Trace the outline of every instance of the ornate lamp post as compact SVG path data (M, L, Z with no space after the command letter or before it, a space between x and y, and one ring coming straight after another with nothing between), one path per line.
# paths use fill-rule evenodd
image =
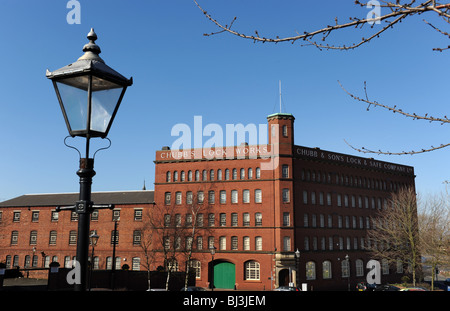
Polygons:
M87 282L90 216L94 207L91 198L91 190L92 178L95 174L94 168L94 159L89 157L89 149L90 139L94 137L106 138L127 88L133 84L132 78L127 79L107 65L99 55L101 51L99 46L95 42L97 36L92 28L87 37L90 42L83 47L84 54L75 62L52 72L47 69L46 76L52 81L70 136L86 137L86 157L80 159L80 169L76 172L80 179L80 192L79 199L74 206L65 209L74 209L78 214L78 233L76 258L80 265L80 284L75 284L75 291L85 291Z
M212 274L211 276L211 280L210 287L211 285L211 290L214 291L214 257L216 249L216 248L217 247L213 246L209 248L210 253L212 257L211 264L211 270Z
M97 244L99 237L99 236L95 230L94 230L90 236L89 235L90 243L92 246L91 260L90 269L89 288L89 290L91 290L92 282L92 272L94 269L94 261L95 263L94 256L94 250Z
M346 266L348 270L347 279L347 290L350 291L350 274L351 272L350 267L350 263L349 256L348 253L345 257L346 262Z
M300 252L297 247L295 252L295 256L296 270L296 287L298 288L300 285L300 277L299 275L300 271L299 267L300 261Z

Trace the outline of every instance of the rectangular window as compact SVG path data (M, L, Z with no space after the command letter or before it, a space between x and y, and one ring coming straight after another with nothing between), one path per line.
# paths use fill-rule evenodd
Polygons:
M208 213L208 226L211 227L215 226L215 215L214 213L210 213L209 215Z
M134 220L137 221L142 221L142 214L143 210L141 209L135 209L134 212Z
M193 202L193 195L192 191L187 191L186 194L186 203L188 204L192 204Z
M257 236L256 238L255 236L255 250L260 250L258 251L262 250L262 238L261 236Z
M208 239L208 249L210 249L214 248L214 236L209 236Z
M69 245L76 245L77 243L77 231L73 230L72 229L69 233Z
M133 233L133 245L140 245L141 243L141 231L139 230L134 230Z
M165 214L164 217L164 225L165 227L169 227L171 222L171 218L170 214Z
M231 203L238 203L238 191L236 190L232 190L231 193Z
M220 226L226 226L226 215L225 213L221 213L220 216Z
M288 212L284 212L283 215L283 226L290 226L290 213Z
M232 236L231 241L231 249L233 250L237 250L238 248L238 237L236 236Z
M289 203L290 201L290 193L289 189L285 188L282 191L282 197L283 203Z
M248 213L243 213L243 226L250 226L250 214Z
M243 238L243 249L246 250L250 250L250 237L246 236L244 237Z
M30 245L36 245L37 243L37 231L31 231L30 236Z
M170 205L171 203L171 194L170 192L166 192L165 195L165 203L166 205Z
M291 238L289 236L285 236L283 239L283 251L291 251Z
M17 245L18 241L19 232L17 231L12 231L11 236L11 243L9 244L13 245Z
M255 226L262 226L262 213L258 213L260 212L256 213L255 214Z
M49 241L49 245L56 245L57 236L57 232L55 231L50 231Z
M198 191L197 198L198 203L203 203L204 199L204 195L203 191Z
M243 190L243 203L250 203L250 193L248 189L244 189L246 190Z
M288 178L289 176L289 166L287 165L282 165L282 178Z
M71 213L71 221L78 221L78 216L77 212L73 211Z
M59 218L59 213L56 211L51 211L51 221L53 222L57 222Z
M262 203L262 190L260 189L256 189L255 192L255 203Z
M188 227L192 226L192 222L193 216L192 214L186 214L185 217L185 225Z
M32 214L32 222L38 222L39 220L39 211L33 211Z
M221 236L220 238L219 236L219 249L222 250L226 250L226 238L225 236Z
M320 214L319 219L319 225L322 229L323 228L325 227L325 219L323 214Z
M113 210L112 217L112 221L119 221L120 219L120 210Z
M202 236L198 236L197 239L197 250L202 250L203 248L203 238Z
M221 204L225 204L226 202L226 192L225 190L221 190L220 193L220 202Z
M203 227L204 223L204 218L202 213L199 213L197 216L197 227Z
M283 125L282 129L283 135L284 137L288 137L288 129L286 125Z
M179 190L177 193L176 191L175 197L176 201L175 199L175 204L177 205L181 205L182 201L182 194Z
M20 217L21 213L20 211L15 211L13 214L13 222L18 222L20 221Z
M231 216L231 226L238 226L238 214L236 213L232 213Z
M99 213L99 212L97 209L93 211L91 215L91 220L98 221Z
M212 189L211 191L208 191L208 201L210 204L214 204L215 202L215 193Z

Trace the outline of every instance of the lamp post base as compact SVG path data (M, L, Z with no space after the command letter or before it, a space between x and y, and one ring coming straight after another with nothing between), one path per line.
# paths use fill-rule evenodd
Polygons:
M82 158L80 161L80 168L77 172L77 174L80 178L80 190L79 201L76 203L75 210L78 215L78 229L77 246L76 259L80 267L80 284L75 284L74 291L87 291L88 267L89 239L90 223L90 216L92 212L91 190L92 180L96 173L93 169L94 164L94 160L89 158Z

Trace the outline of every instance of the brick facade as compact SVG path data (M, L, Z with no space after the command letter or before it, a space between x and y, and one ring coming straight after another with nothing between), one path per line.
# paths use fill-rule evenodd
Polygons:
M370 258L365 250L367 230L371 228L370 218L384 207L392 192L406 186L414 186L414 171L412 167L294 145L294 117L289 114L278 113L268 116L269 141L267 145L254 145L242 144L237 146L182 150L171 150L166 147L155 153L155 191L123 192L121 197L118 192L93 194L94 203L114 203L116 212L120 209L120 219L118 223L119 241L116 247L116 256L121 258L119 266L125 263L136 269L144 269L145 256L138 242L148 237L142 228L149 214L153 217L152 253L155 257L151 268L174 266L183 272L189 253L185 251L192 245L191 263L197 274L197 285L207 287L213 282L217 288L234 288L242 290L269 290L292 282L307 283L309 288L318 290L354 288L357 282L365 280L367 262ZM57 221L51 218L56 205L73 204L77 199L74 193L70 199L57 194L52 196L53 203L37 204L44 197L20 197L0 204L2 216L0 260L4 261L8 256L11 266L15 255L18 266L24 266L26 256L38 256L38 267L45 261L40 252L45 252L48 262L54 255L62 265L65 258L74 257L77 244L70 244L70 235L77 227L69 212L60 212ZM91 230L96 230L100 237L95 253L99 268L109 268L112 252L113 210L100 210L96 220L91 220ZM382 278L383 282L401 278L393 267ZM349 258L350 276L345 275L343 264L347 254ZM30 241L31 231L37 232L36 243ZM50 241L51 232L56 232L56 244ZM20 221L13 221L14 213L20 211ZM39 221L33 221L32 215L39 210ZM18 232L18 241L13 243L13 231ZM211 247L215 247L214 262L210 251ZM297 248L301 254L298 260L295 255Z

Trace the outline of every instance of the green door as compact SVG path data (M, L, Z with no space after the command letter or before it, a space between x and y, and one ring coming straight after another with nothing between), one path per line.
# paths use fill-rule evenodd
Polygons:
M234 289L235 283L235 265L231 263L227 262L220 262L222 263L215 264L214 267L214 284L215 288L230 289Z

